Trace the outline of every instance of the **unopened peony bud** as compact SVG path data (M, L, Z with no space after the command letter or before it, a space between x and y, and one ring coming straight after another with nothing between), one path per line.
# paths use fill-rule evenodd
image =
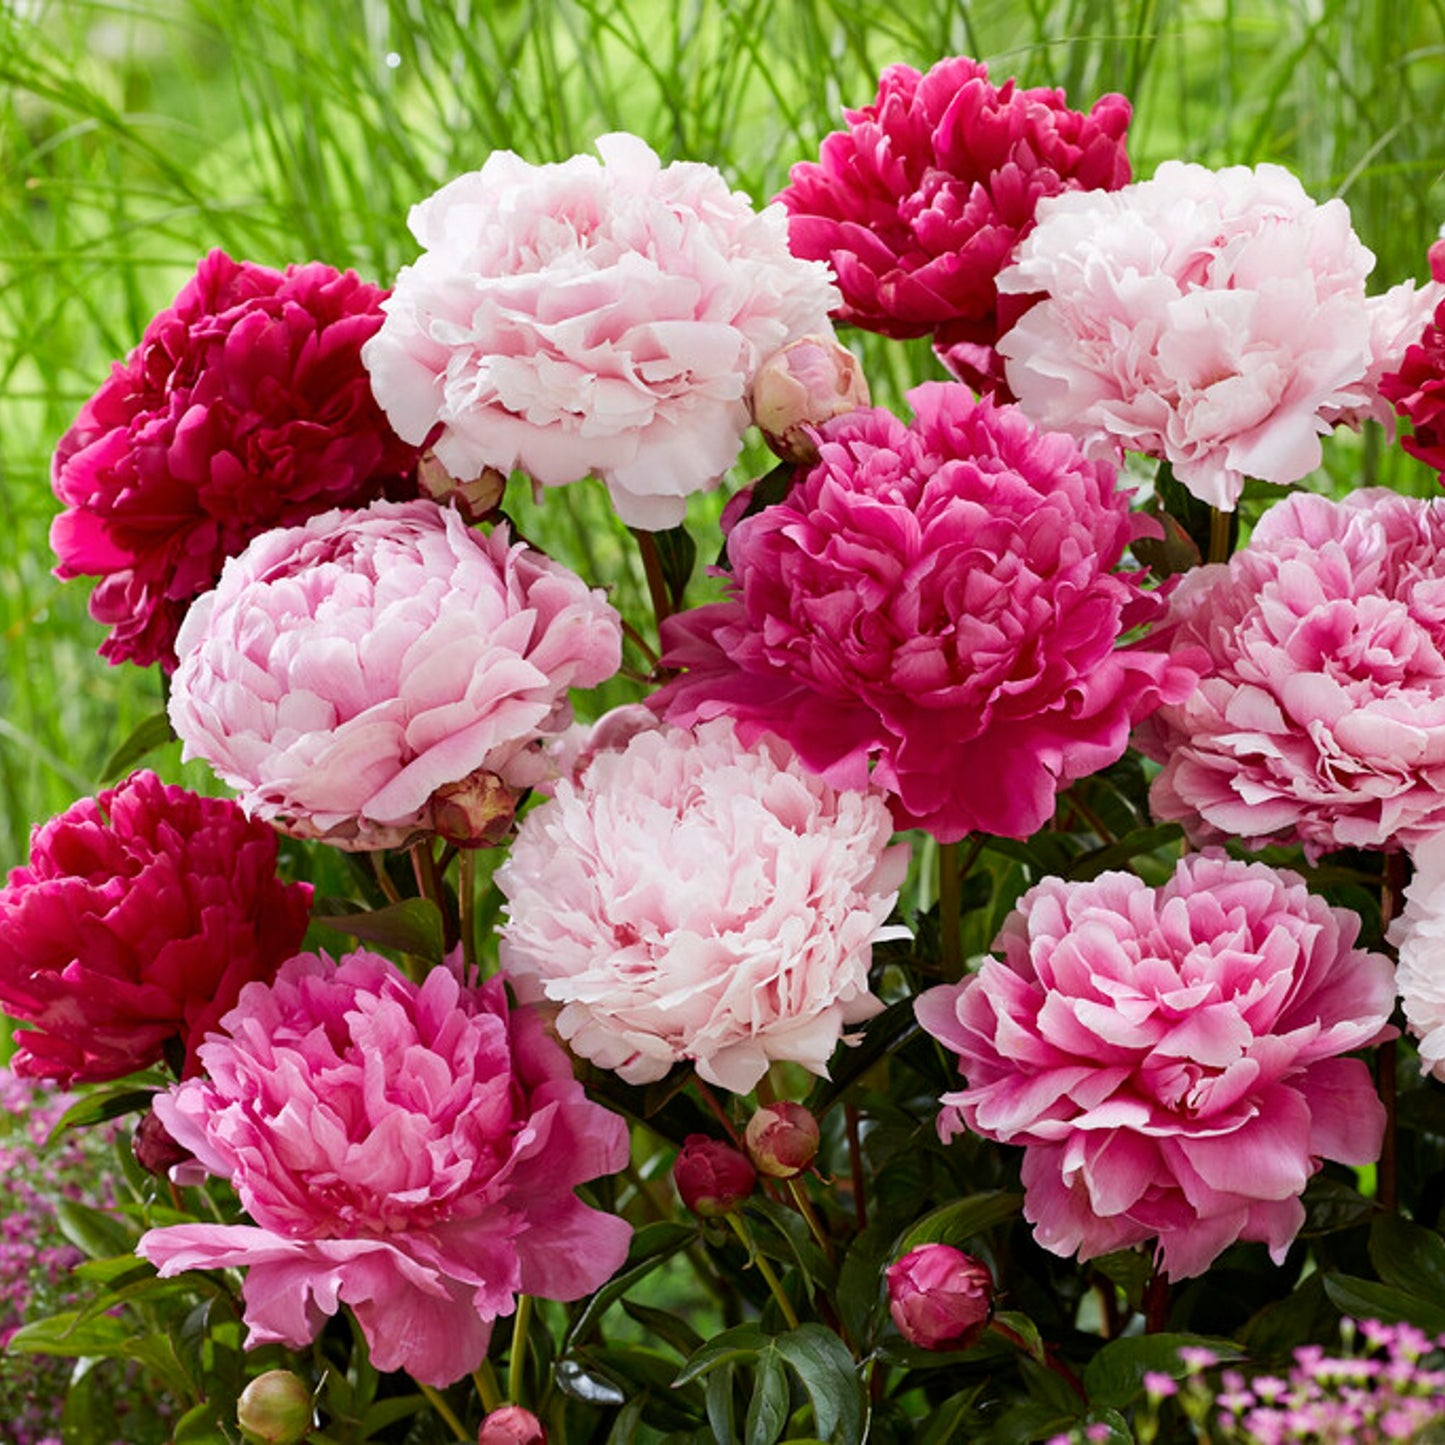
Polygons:
M133 1135L132 1144L134 1156L143 1169L156 1176L166 1177L173 1167L193 1158L191 1152L173 1139L158 1116L151 1108L141 1119Z
M751 400L753 418L773 451L784 460L806 463L818 460L818 447L806 429L870 404L868 386L855 355L831 336L810 335L788 344L762 364L754 379Z
M899 1331L910 1343L927 1350L959 1350L971 1347L984 1332L992 1313L994 1284L988 1267L977 1259L949 1245L932 1242L909 1252L886 1271L890 1313Z
M800 1174L812 1164L820 1145L820 1131L816 1119L800 1103L781 1101L759 1109L748 1123L745 1140L749 1156L760 1173L777 1179L787 1179Z
M431 451L424 453L417 467L417 482L422 493L442 505L453 504L468 524L475 524L490 517L500 505L508 478L498 470L488 467L472 480L461 480L452 476Z
M461 780L441 786L432 794L430 805L432 825L436 833L448 842L462 848L476 848L495 845L504 839L511 829L518 795L494 772L479 769Z
M694 1213L707 1219L729 1213L753 1192L757 1177L754 1167L744 1155L722 1142L700 1134L688 1135L673 1167L673 1179L684 1205Z
M508 1404L490 1412L481 1423L477 1445L546 1445L547 1434L535 1414L521 1406Z
M250 1445L295 1445L309 1433L313 1419L312 1393L303 1381L289 1370L275 1369L258 1376L249 1383L238 1399L237 1421L244 1439Z

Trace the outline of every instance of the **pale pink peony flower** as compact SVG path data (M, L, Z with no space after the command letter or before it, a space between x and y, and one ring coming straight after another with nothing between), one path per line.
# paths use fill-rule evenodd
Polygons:
M1025 894L995 943L1004 953L960 985L931 989L916 1004L923 1027L959 1055L966 1088L944 1096L939 1128L945 1140L966 1127L988 1139L1024 1146L1025 1213L1045 1249L1086 1259L1157 1239L1161 1267L1174 1279L1201 1274L1224 1248L1240 1239L1263 1241L1279 1263L1305 1218L1299 1195L1323 1158L1360 1166L1377 1158L1385 1118L1365 1063L1339 1056L1390 1035L1386 1026L1394 1001L1393 970L1387 958L1354 947L1360 919L1311 896L1299 876L1213 854L1187 856L1157 891L1128 873L1107 873L1088 883L1048 879Z
M1168 622L1154 639L1203 678L1193 695L1162 707L1135 735L1141 749L1165 766L1151 787L1151 806L1157 818L1181 821L1195 841L1300 842L1313 857L1335 848L1410 848L1445 828L1445 500L1428 502L1368 488L1339 502L1299 493L1272 507L1228 564L1202 568L1186 576L1171 598Z
M244 1267L248 1343L305 1347L343 1303L351 1307L379 1370L405 1369L421 1382L443 1387L481 1364L495 1317L511 1313L518 1293L570 1301L596 1290L625 1258L631 1227L578 1201L574 1186L623 1168L630 1148L624 1121L587 1099L562 1052L531 1009L511 1009L499 978L471 990L448 968L433 969L419 986L377 954L358 949L336 963L323 955L301 954L286 964L271 986L252 985L200 1051L208 1077L190 1080L155 1100L166 1128L214 1174L229 1179L253 1224L186 1224L150 1230L136 1247L166 1278L194 1268Z
M500 959L521 998L560 1004L556 1029L576 1053L636 1084L659 1079L679 1060L695 1060L699 1077L734 1092L748 1092L774 1060L792 1061L822 1075L843 1031L883 1007L869 991L871 944L898 932L885 927L907 867L908 848L889 845L894 825L880 795L835 789L803 768L785 744L768 737L745 749L724 720L689 731L671 728L638 733L622 751L599 753L579 782L560 780L553 799L528 814L496 881L507 900Z
M1390 416L1378 393L1379 378L1401 336L1422 331L1435 300L1432 287L1415 294L1408 286L1371 300L1364 289L1375 259L1354 234L1344 201L1315 204L1294 176L1279 166L1208 168L1172 161L1161 165L1153 178L1113 193L1074 191L1040 203L1038 225L998 281L1000 293L1046 293L999 342L1011 390L1038 425L1074 434L1089 456L1116 458L1125 449L1167 459L1179 481L1203 501L1231 511L1248 476L1283 484L1296 481L1321 464L1320 435L1340 420Z
M418 444L430 436L438 459L456 476L519 468L546 486L569 483L595 473L606 481L619 514L629 525L657 531L682 521L687 495L713 487L736 458L749 420L747 394L758 365L787 342L808 333L829 331L828 312L838 299L824 265L791 256L781 206L758 212L709 165L679 162L664 167L643 140L620 132L597 140L601 162L586 155L537 167L508 152L494 152L480 171L460 177L412 210L409 223L424 253L399 275L384 325L363 352L377 398L400 434Z
M787 739L804 763L837 787L862 788L871 781L891 794L899 827L923 827L944 842L973 830L1027 838L1051 817L1058 788L1118 760L1127 746L1130 726L1166 696L1178 700L1194 677L1149 647L1116 648L1119 636L1163 610L1135 576L1116 574L1128 543L1155 525L1131 513L1110 465L1086 461L1068 436L1039 434L1016 408L975 402L962 385L931 383L908 394L917 414L911 427L880 409L858 411L820 427L821 458L782 501L736 523L728 538L732 599L675 615L663 627L665 665L687 670L650 699L674 723L731 715L746 742L768 731Z
M1390 926L1389 939L1398 949L1397 989L1411 1034L1417 1038L1421 1072L1445 1081L1445 830L1426 840L1412 851L1415 876L1405 892L1406 907Z
M439 791L484 772L516 794L548 772L540 744L571 723L567 688L593 686L611 676L620 664L620 620L604 598L563 567L511 538L503 525L485 537L468 529L454 511L420 500L316 517L304 527L265 534L228 566L217 589L196 603L182 628L169 714L188 758L203 757L239 794L247 811L301 837L320 837L346 850L398 846L433 826L433 800Z

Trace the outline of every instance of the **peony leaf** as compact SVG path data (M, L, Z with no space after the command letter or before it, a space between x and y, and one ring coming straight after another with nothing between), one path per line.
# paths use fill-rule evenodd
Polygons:
M1096 1407L1124 1408L1143 1392L1145 1373L1164 1374L1176 1379L1181 1378L1189 1371L1177 1353L1182 1346L1207 1347L1223 1361L1239 1360L1243 1355L1231 1340L1181 1333L1160 1333L1152 1335L1117 1339L1105 1345L1089 1362L1084 1373L1083 1382L1090 1404Z
M434 962L441 962L444 956L442 919L437 906L428 899L412 898L374 910L364 909L341 899L328 898L319 901L311 922L352 936L365 942L373 943Z
M789 1414L790 1391L786 1368L780 1355L770 1350L760 1357L752 1398L746 1417L744 1435L745 1445L773 1445L783 1430Z
M98 783L107 784L131 772L139 761L158 748L176 739L167 713L163 710L145 718L111 753L101 767Z
M51 1128L46 1140L47 1149L64 1133L70 1129L89 1126L131 1113L148 1109L157 1089L139 1089L129 1084L120 1088L86 1093L67 1109Z
M673 1381L674 1385L681 1385L702 1377L725 1365L751 1362L768 1343L769 1339L758 1324L750 1322L726 1330L716 1336L690 1358Z
M949 1203L931 1212L899 1236L891 1252L891 1257L898 1258L923 1244L938 1243L960 1245L966 1240L1014 1217L1022 1207L1023 1196L999 1191L989 1191Z
M1078 880L1091 880L1106 871L1123 867L1142 855L1179 844L1184 835L1182 828L1175 822L1137 829L1112 843L1089 851L1074 860L1067 871L1066 877Z
M64 1237L91 1260L111 1259L117 1256L133 1255L134 1246L139 1236L111 1215L76 1200L61 1198L55 1204L56 1221Z
M894 1230L887 1225L874 1223L854 1239L841 1263L834 1302L847 1337L864 1351L872 1346L882 1311L884 1297L883 1272L889 1262Z
M1379 1215L1372 1224L1369 1243L1370 1259L1384 1282L1437 1304L1445 1298L1445 1241L1434 1231L1394 1215Z
M685 1360L704 1344L704 1340L686 1321L669 1311L648 1306L623 1298L621 1304L624 1311L659 1340L671 1345Z
M835 1333L819 1324L809 1323L775 1338L771 1344L797 1374L812 1401L818 1435L839 1445L856 1445L866 1439L868 1411L866 1390L856 1360Z
M673 1255L697 1239L697 1232L694 1226L668 1221L658 1221L644 1226L636 1231L632 1238L626 1263L604 1287L591 1296L570 1325L563 1342L564 1350L589 1337L604 1312L633 1286Z
M77 1311L69 1311L25 1324L10 1337L5 1347L9 1353L51 1355L66 1357L95 1356L118 1356L128 1354L136 1339L134 1327L131 1323L107 1314L98 1315L81 1324Z
M659 558L669 597L674 609L682 609L685 592L695 566L697 551L695 542L682 524L673 528L652 534L652 539Z
M832 1062L830 1079L822 1081L806 1100L806 1108L819 1118L840 1099L852 1085L882 1059L896 1050L919 1029L913 1010L913 999L909 997L896 1002L868 1022L861 1042L858 1046L840 1045Z
M976 1438L979 1419L974 1403L983 1391L984 1385L980 1383L953 1396L931 1410L926 1423L920 1422L922 1428L915 1438L914 1445L952 1445L952 1442Z

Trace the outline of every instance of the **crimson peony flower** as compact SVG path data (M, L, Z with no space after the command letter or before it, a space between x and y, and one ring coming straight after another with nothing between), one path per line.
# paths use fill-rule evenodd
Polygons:
M744 1154L719 1140L700 1134L692 1134L687 1136L674 1162L672 1176L682 1202L690 1211L704 1218L720 1217L732 1211L752 1194L757 1184L757 1170Z
M1151 810L1161 819L1180 820L1195 841L1298 842L1313 856L1335 848L1412 848L1445 828L1445 499L1430 502L1366 488L1337 503L1316 495L1295 494L1270 509L1232 561L1191 572L1172 596L1167 626L1155 639L1202 678L1196 693L1168 704L1138 730L1138 746L1165 766L1151 788Z
M1377 1159L1385 1117L1365 1063L1339 1056L1384 1038L1395 995L1390 961L1355 947L1359 917L1311 896L1299 876L1211 853L1183 858L1170 881L1155 891L1129 873L1107 873L1088 883L1049 878L1025 894L994 945L1004 953L962 984L929 989L915 1006L921 1025L958 1056L966 1088L944 1096L938 1130L945 1140L966 1127L986 1138L1024 1146L1025 1213L1045 1249L1086 1259L1156 1239L1162 1268L1174 1279L1201 1274L1224 1248L1240 1239L1265 1241L1278 1264L1305 1218L1299 1195L1323 1158L1360 1166Z
M929 1243L914 1249L891 1265L886 1272L889 1311L900 1333L912 1344L926 1350L964 1350L976 1343L986 1329L993 1312L994 1282L987 1264L945 1243Z
M532 1010L510 1008L500 979L471 990L448 968L434 968L418 986L382 957L361 949L336 962L310 953L289 960L271 985L250 986L199 1054L208 1076L181 1083L154 1105L169 1131L214 1174L230 1179L254 1225L185 1224L150 1230L136 1247L166 1278L192 1268L244 1267L248 1346L276 1342L303 1349L342 1303L350 1305L379 1370L405 1369L421 1382L444 1387L481 1364L495 1317L511 1313L518 1293L570 1301L595 1291L624 1260L631 1230L624 1221L581 1204L574 1186L623 1168L630 1148L624 1121L587 1099L566 1058Z
M396 437L373 399L359 351L381 324L384 291L318 262L276 271L213 250L171 305L150 323L140 344L87 403L56 449L53 488L65 507L51 528L58 577L99 576L90 604L92 617L113 629L99 650L107 659L173 667L175 635L191 601L214 586L225 561L261 533L339 505L360 506L404 482L416 465L416 451Z
M1392 358L1395 367L1380 380L1379 392L1413 428L1413 433L1400 439L1405 450L1445 475L1445 298L1440 297L1439 284L1445 282L1445 240L1430 247L1430 269L1436 286L1431 294L1438 302L1422 333L1418 326L1405 340L1413 342Z
M789 210L789 244L796 256L830 261L845 299L837 318L896 338L934 334L939 350L962 380L992 390L1003 378L991 347L1027 303L1006 297L1002 321L994 280L1032 224L1039 200L1075 188L1117 189L1131 178L1124 142L1131 112L1128 101L1116 94L1104 95L1087 115L1067 108L1062 91L990 84L985 65L963 56L942 60L923 75L903 64L885 70L872 105L844 112L849 128L824 138L819 162L798 162L778 198Z
M16 1072L68 1084L118 1078L161 1061L168 1041L178 1038L191 1068L196 1047L251 980L268 979L300 945L306 930L312 889L308 883L283 884L276 875L277 839L271 828L249 820L233 802L196 795L142 771L33 830L29 865L13 869L0 896L0 1008L33 1027L17 1032Z
M675 616L664 625L665 666L688 669L651 700L674 723L732 715L745 742L769 730L790 741L804 764L840 788L864 788L870 780L892 794L896 821L953 842L974 829L1023 839L1052 815L1057 789L1120 758L1132 724L1160 702L1185 695L1194 677L1157 650L1115 648L1119 637L1160 610L1134 578L1113 574L1128 544L1155 524L1130 515L1111 466L1086 461L1067 437L1037 433L1016 408L974 402L962 385L931 383L909 393L918 417L909 428L883 410L858 411L820 428L821 459L783 501L737 523L728 539L733 598Z

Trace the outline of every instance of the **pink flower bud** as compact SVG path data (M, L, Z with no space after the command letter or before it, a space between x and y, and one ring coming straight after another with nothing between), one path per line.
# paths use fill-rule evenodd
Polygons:
M477 848L495 845L503 840L511 829L518 795L494 772L481 767L459 781L444 784L433 793L430 800L431 821L435 832L448 842L462 848Z
M808 1168L818 1152L820 1137L819 1124L806 1108L796 1102L780 1101L759 1109L748 1123L745 1140L749 1156L760 1173L778 1179L793 1178Z
M901 1334L912 1344L928 1350L956 1350L970 1348L984 1332L992 1313L994 1285L989 1269L979 1260L947 1244L930 1243L909 1252L886 1271L890 1313Z
M453 504L468 524L475 524L490 517L500 505L507 481L505 473L490 467L484 468L478 476L469 480L454 478L430 450L423 454L417 469L417 480L422 493L442 505Z
M303 1380L289 1370L275 1369L258 1376L249 1383L239 1398L237 1406L237 1422L247 1445L294 1445L308 1435L313 1422L312 1393Z
M489 1413L481 1423L477 1445L546 1445L546 1432L536 1415L521 1405L507 1404Z
M673 1179L683 1203L692 1212L706 1218L728 1214L753 1192L757 1179L755 1168L744 1155L722 1142L700 1134L688 1135L673 1167Z
M772 450L784 460L809 463L818 459L818 447L806 429L870 404L868 386L855 355L831 336L807 335L784 347L762 364L755 378L751 396L752 415Z

